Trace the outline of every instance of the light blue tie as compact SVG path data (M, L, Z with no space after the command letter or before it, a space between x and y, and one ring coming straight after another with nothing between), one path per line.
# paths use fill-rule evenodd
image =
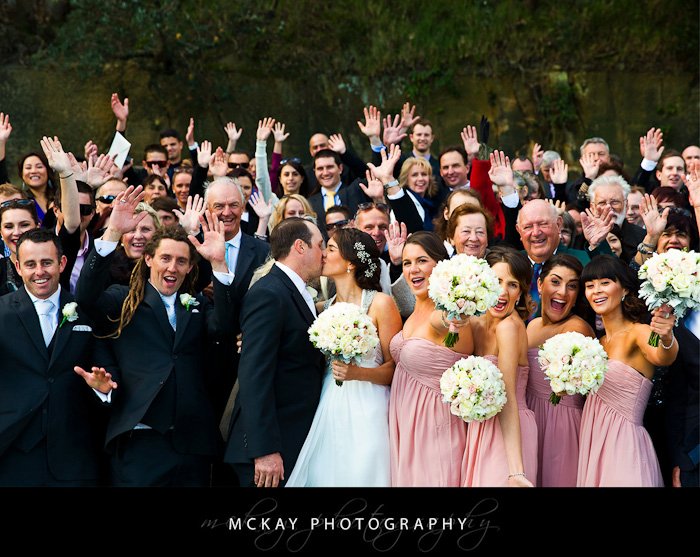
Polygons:
M226 242L226 252L225 257L226 263L230 273L234 273L236 269L232 269L232 263L233 259L232 257L235 247L231 242Z
M38 300L36 303L38 307L38 312L40 319L40 323L46 347L48 347L51 342L56 326L54 318L54 305L52 301L48 300Z
M164 302L169 322L174 331L176 329L176 318L174 306L164 299Z

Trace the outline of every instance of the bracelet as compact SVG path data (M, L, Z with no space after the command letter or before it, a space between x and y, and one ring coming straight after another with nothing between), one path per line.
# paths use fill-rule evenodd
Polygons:
M66 176L61 176L59 173L59 178L62 179L66 179L74 175L72 174L74 173L71 173Z
M399 181L395 179L383 185L385 191L393 187L395 187L399 185Z
M449 329L450 328L450 324L446 321L444 314L441 314L441 319L442 323L445 327Z
M669 346L665 346L663 343L662 339L659 337L659 343L662 348L666 350L670 350L673 346L676 340L674 335L672 335L672 340Z
M261 240L267 240L267 235L262 234L254 233L254 237Z
M510 474L508 475L508 479L519 476L526 477L525 473L523 472L518 472L520 473L516 473Z

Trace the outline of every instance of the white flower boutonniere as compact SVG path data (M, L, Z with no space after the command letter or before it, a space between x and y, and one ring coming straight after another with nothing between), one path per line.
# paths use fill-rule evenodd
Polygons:
M59 328L67 321L72 323L78 319L77 308L77 302L71 302L64 305L62 312L62 318Z
M183 307L188 311L193 307L199 306L199 303L194 297L186 293L180 294L180 301Z

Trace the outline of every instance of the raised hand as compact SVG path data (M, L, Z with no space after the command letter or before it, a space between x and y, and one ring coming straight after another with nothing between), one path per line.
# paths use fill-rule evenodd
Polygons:
M341 134L332 134L329 138L329 147L338 154L343 155L346 151L346 145L344 140Z
M651 238L651 243L656 244L667 225L667 220L670 213L670 208L665 208L661 214L658 209L658 203L655 197L645 193L640 203L640 211L647 234Z
M209 164L211 173L215 178L220 177L226 176L228 172L228 162L227 157L221 147L217 147L216 151L214 155L210 160Z
M58 137L51 138L44 136L40 141L42 149L52 169L59 173L60 178L62 174L67 175L72 174L71 161L67 153L63 149Z
M162 179L169 189L171 185L169 174L168 176L167 170L161 168L161 167L154 165L152 168L152 173Z
M589 245L595 248L602 242L606 240L608 234L615 223L615 215L609 206L605 206L597 216L589 207L585 213L581 213L581 218L584 238L588 241Z
M91 369L91 373L78 366L74 366L74 371L83 378L88 386L104 394L106 394L113 390L118 388L117 383L112 380L111 374L106 371L105 368L94 366Z
M377 178L382 181L384 185L394 180L393 171L401 155L401 150L398 144L392 144L390 147L388 157L385 148L381 152L382 163L377 167L371 163L367 163L368 167Z
M685 178L685 182L689 192L689 199L691 206L695 209L700 208L700 163L689 163L688 173Z
M117 194L112 205L112 210L110 215L108 227L102 239L106 241L119 241L123 234L133 231L138 225L148 214L145 210L135 215L136 206L143 200L145 194L141 185L136 187L130 186L124 191Z
M580 163L585 177L593 181L597 176L599 171L600 161L595 159L595 155L593 153L589 153L580 157L579 163Z
M5 144L10 136L12 131L12 127L10 123L9 114L7 114L0 112L0 144Z
M282 143L288 138L290 134L285 132L285 124L280 122L276 122L273 129L273 134L275 143Z
M414 116L416 108L414 104L412 107L408 101L403 104L401 115L400 128L402 132L405 132L413 126L419 119L420 121L420 116Z
M256 135L256 139L259 141L266 141L270 135L273 127L275 123L275 118L267 117L259 120Z
M461 132L461 138L462 138L465 150L470 160L474 158L478 153L480 146L477 136L476 127L467 125Z
M400 266L402 262L402 254L408 235L405 223L391 222L388 229L383 231L387 242L387 246L390 258L392 264Z
M563 159L558 159L553 161L551 170L550 171L550 178L553 184L565 184L568 179L568 166Z
M121 102L117 93L113 93L111 96L111 100L110 102L112 111L119 124L121 124L120 131L124 131L129 114L129 99L125 97L124 102Z
M242 134L243 128L238 129L235 123L229 121L224 128L225 133L226 133L229 140L231 142L235 145L240 138Z
M533 147L532 154L532 160L534 165L534 169L537 171L541 166L543 159L544 151L539 143L535 143Z
M395 115L392 120L392 115L387 115L383 121L384 128L383 137L383 143L388 146L390 145L399 144L407 135L405 131L402 131L400 124L400 115Z
M566 206L565 201L548 199L548 201L557 211L557 213L560 217L566 210Z
M195 124L194 122L194 118L191 117L188 126L185 138L188 146L190 148L195 144L194 133L194 128Z
M94 190L102 185L111 178L111 170L114 166L114 156L109 156L105 154L101 154L99 157L87 159L87 169L83 181L85 182Z
M188 197L184 214L180 209L175 209L174 211L179 221L179 223L188 235L195 235L199 232L200 218L204 213L205 210L204 199L197 194L193 197L188 195Z
M499 187L514 187L513 172L510 163L509 157L507 157L503 151L493 151L490 155L490 159L491 167L488 174L491 182Z
M250 205L258 216L260 220L264 220L269 221L271 215L274 209L272 205L272 198L266 203L263 197L257 192L254 192L251 196L249 200Z
M640 146L640 153L643 158L656 162L659 160L664 150L663 143L663 134L661 130L653 127L647 131L646 135L639 138Z
M364 123L357 121L358 127L363 134L369 138L375 137L379 138L381 131L381 113L376 106L364 107L364 115L365 119Z
M198 148L197 146L197 162L200 167L204 168L208 168L212 158L212 145L210 141L204 140Z
M367 169L366 174L367 184L366 186L360 182L359 185L366 195L376 202L384 202L384 188L381 180L376 177L371 170Z
M206 210L203 216L200 216L200 222L202 226L203 242L201 242L192 234L188 235L188 238L200 255L212 264L213 271L228 272L226 265L225 258L226 249L225 245L224 226L218 219L216 215Z
M92 158L97 158L99 151L98 147L92 140L88 140L84 146L84 157L86 161Z

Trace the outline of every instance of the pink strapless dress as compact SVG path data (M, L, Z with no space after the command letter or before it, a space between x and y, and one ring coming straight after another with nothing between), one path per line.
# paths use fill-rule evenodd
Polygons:
M465 481L463 485L469 487L507 487L509 471L505 447L498 415L486 421L470 423L467 435L467 447L465 453ZM525 395L528 379L528 366L518 366L517 371L516 396L521 430L521 447L524 471L527 478L534 484L537 476L538 461L537 438L537 428L533 412L526 407ZM498 366L498 357L485 354L484 358Z
M553 405L549 400L552 391L539 364L537 348L528 350L529 372L526 394L527 405L534 413L538 434L538 465L537 487L576 487L579 452L579 435L582 413L585 399L580 395L567 395L562 397L558 405Z
M642 424L645 410L653 383L633 368L619 361L609 360L604 382L597 392L588 396L584 406L580 434L580 446L577 481L578 487L662 487L663 483L659 463L650 437Z
M414 487L422 486L455 487L463 484L462 462L464 453L467 425L463 420L451 414L449 405L443 402L439 384L442 373L460 359L466 356L422 338L414 337L405 339L400 331L390 342L390 350L396 366L391 387L389 406L389 424L391 479L391 486Z

